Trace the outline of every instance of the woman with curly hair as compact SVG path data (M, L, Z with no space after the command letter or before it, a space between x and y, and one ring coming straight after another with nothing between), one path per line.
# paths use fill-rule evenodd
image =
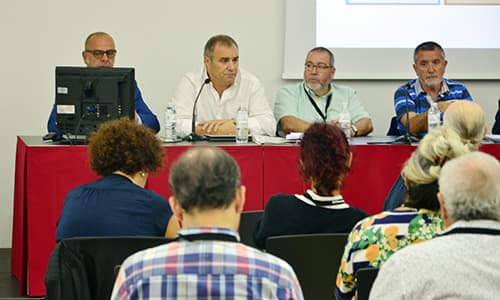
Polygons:
M149 173L159 170L163 165L165 154L160 142L151 130L126 118L122 118L102 124L98 131L89 137L88 151L90 164L93 171L103 177L90 183L77 187L68 193L57 225L56 236L56 241L71 237L92 236L123 236L127 235L160 236L175 237L179 226L166 199L150 190L144 189Z
M311 186L303 195L293 195L279 194L272 196L266 205L262 219L257 224L253 235L254 241L257 247L264 249L267 237L291 234L324 233L348 233L357 222L369 214L357 208L351 207L345 202L341 194L341 189L345 176L349 173L352 157L346 137L337 126L323 123L315 123L306 130L300 145L300 154L299 171L304 181L309 182Z

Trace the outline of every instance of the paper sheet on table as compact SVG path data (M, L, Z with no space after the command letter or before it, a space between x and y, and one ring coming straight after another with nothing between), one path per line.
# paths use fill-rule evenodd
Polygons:
M303 136L303 133L301 132L292 132L288 134L287 133L286 138L288 140L301 140Z
M496 143L500 143L500 135L492 134L486 134L484 138L485 140L490 141Z
M253 135L253 142L257 143L258 144L284 144L288 142L283 138L281 137L276 137L260 135Z

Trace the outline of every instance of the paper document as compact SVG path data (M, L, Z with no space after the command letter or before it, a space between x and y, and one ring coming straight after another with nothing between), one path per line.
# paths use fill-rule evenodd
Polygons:
M298 140L302 139L303 135L303 133L299 132L292 132L286 135L286 137L287 140Z
M486 134L484 138L484 140L490 141L496 143L500 143L500 135L492 134Z
M253 138L253 142L257 143L258 144L283 144L287 142L288 141L281 137L274 137L262 135L254 135Z

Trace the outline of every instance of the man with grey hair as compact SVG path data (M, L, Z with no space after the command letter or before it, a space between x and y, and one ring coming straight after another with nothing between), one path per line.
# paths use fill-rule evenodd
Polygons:
M218 147L195 147L182 154L171 168L169 182L173 195L168 199L175 215L182 225L178 238L168 244L139 252L126 259L120 269L111 299L274 299L302 299L303 295L293 269L285 262L278 258L240 243L237 231L241 214L245 201L245 187L241 185L239 167L232 157Z
M84 43L84 49L82 52L82 58L87 67L92 68L111 68L114 66L117 53L114 40L111 35L105 32L96 32L89 34ZM152 112L145 102L138 86L137 82L134 82L136 121L140 124L144 124L145 126L151 128L156 134L160 129L160 125L156 115ZM64 134L56 126L56 107L54 103L47 125L48 132L56 132L60 134Z
M420 44L414 49L413 58L413 68L418 78L409 81L396 90L394 96L394 104L397 122L397 128L402 135L407 131L414 136L423 136L427 131L427 114L432 102L436 102L441 114L441 120L445 111L453 101L462 99L472 101L472 97L464 84L450 79L444 78L447 64L444 49L437 43L433 41L428 41ZM406 129L407 123L409 128Z
M236 131L235 118L239 107L245 107L248 112L248 126L251 134L261 134L274 135L275 121L270 107L265 95L263 84L253 75L239 67L239 49L235 40L227 35L217 35L210 38L205 45L203 62L205 67L197 72L190 72L184 75L177 87L172 98L177 110L177 131L180 136L186 136L191 133L193 112L196 97L198 100L195 111L197 124L195 128L196 134L201 135L209 134L214 135L234 135Z
M304 66L304 81L297 84L283 87L278 94L274 110L275 117L278 122L278 134L283 135L292 132L304 132L314 122L325 122L338 124L339 114L345 108L350 113L351 119L351 136L363 136L369 134L373 129L371 118L362 105L355 90L348 87L332 84L336 69L334 65L334 55L329 49L322 47L317 47L310 50L307 55Z
M454 159L444 165L439 181L440 190L438 197L444 222L447 228L443 235L422 243L406 247L393 255L382 267L372 288L370 299L495 299L500 293L500 251L500 181L500 163L491 155L475 151Z

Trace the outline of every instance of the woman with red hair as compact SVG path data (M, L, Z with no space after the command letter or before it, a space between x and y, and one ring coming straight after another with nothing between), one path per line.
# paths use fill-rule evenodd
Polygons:
M264 250L266 239L271 236L294 234L321 233L348 233L357 222L367 216L366 212L354 207L350 207L344 200L341 194L341 189L345 176L349 173L352 157L347 139L341 130L336 126L324 123L315 123L305 131L300 147L300 154L299 171L304 181L309 182L311 186L303 195L293 195L279 194L272 196L266 205L263 216L256 226L253 237L256 246Z

